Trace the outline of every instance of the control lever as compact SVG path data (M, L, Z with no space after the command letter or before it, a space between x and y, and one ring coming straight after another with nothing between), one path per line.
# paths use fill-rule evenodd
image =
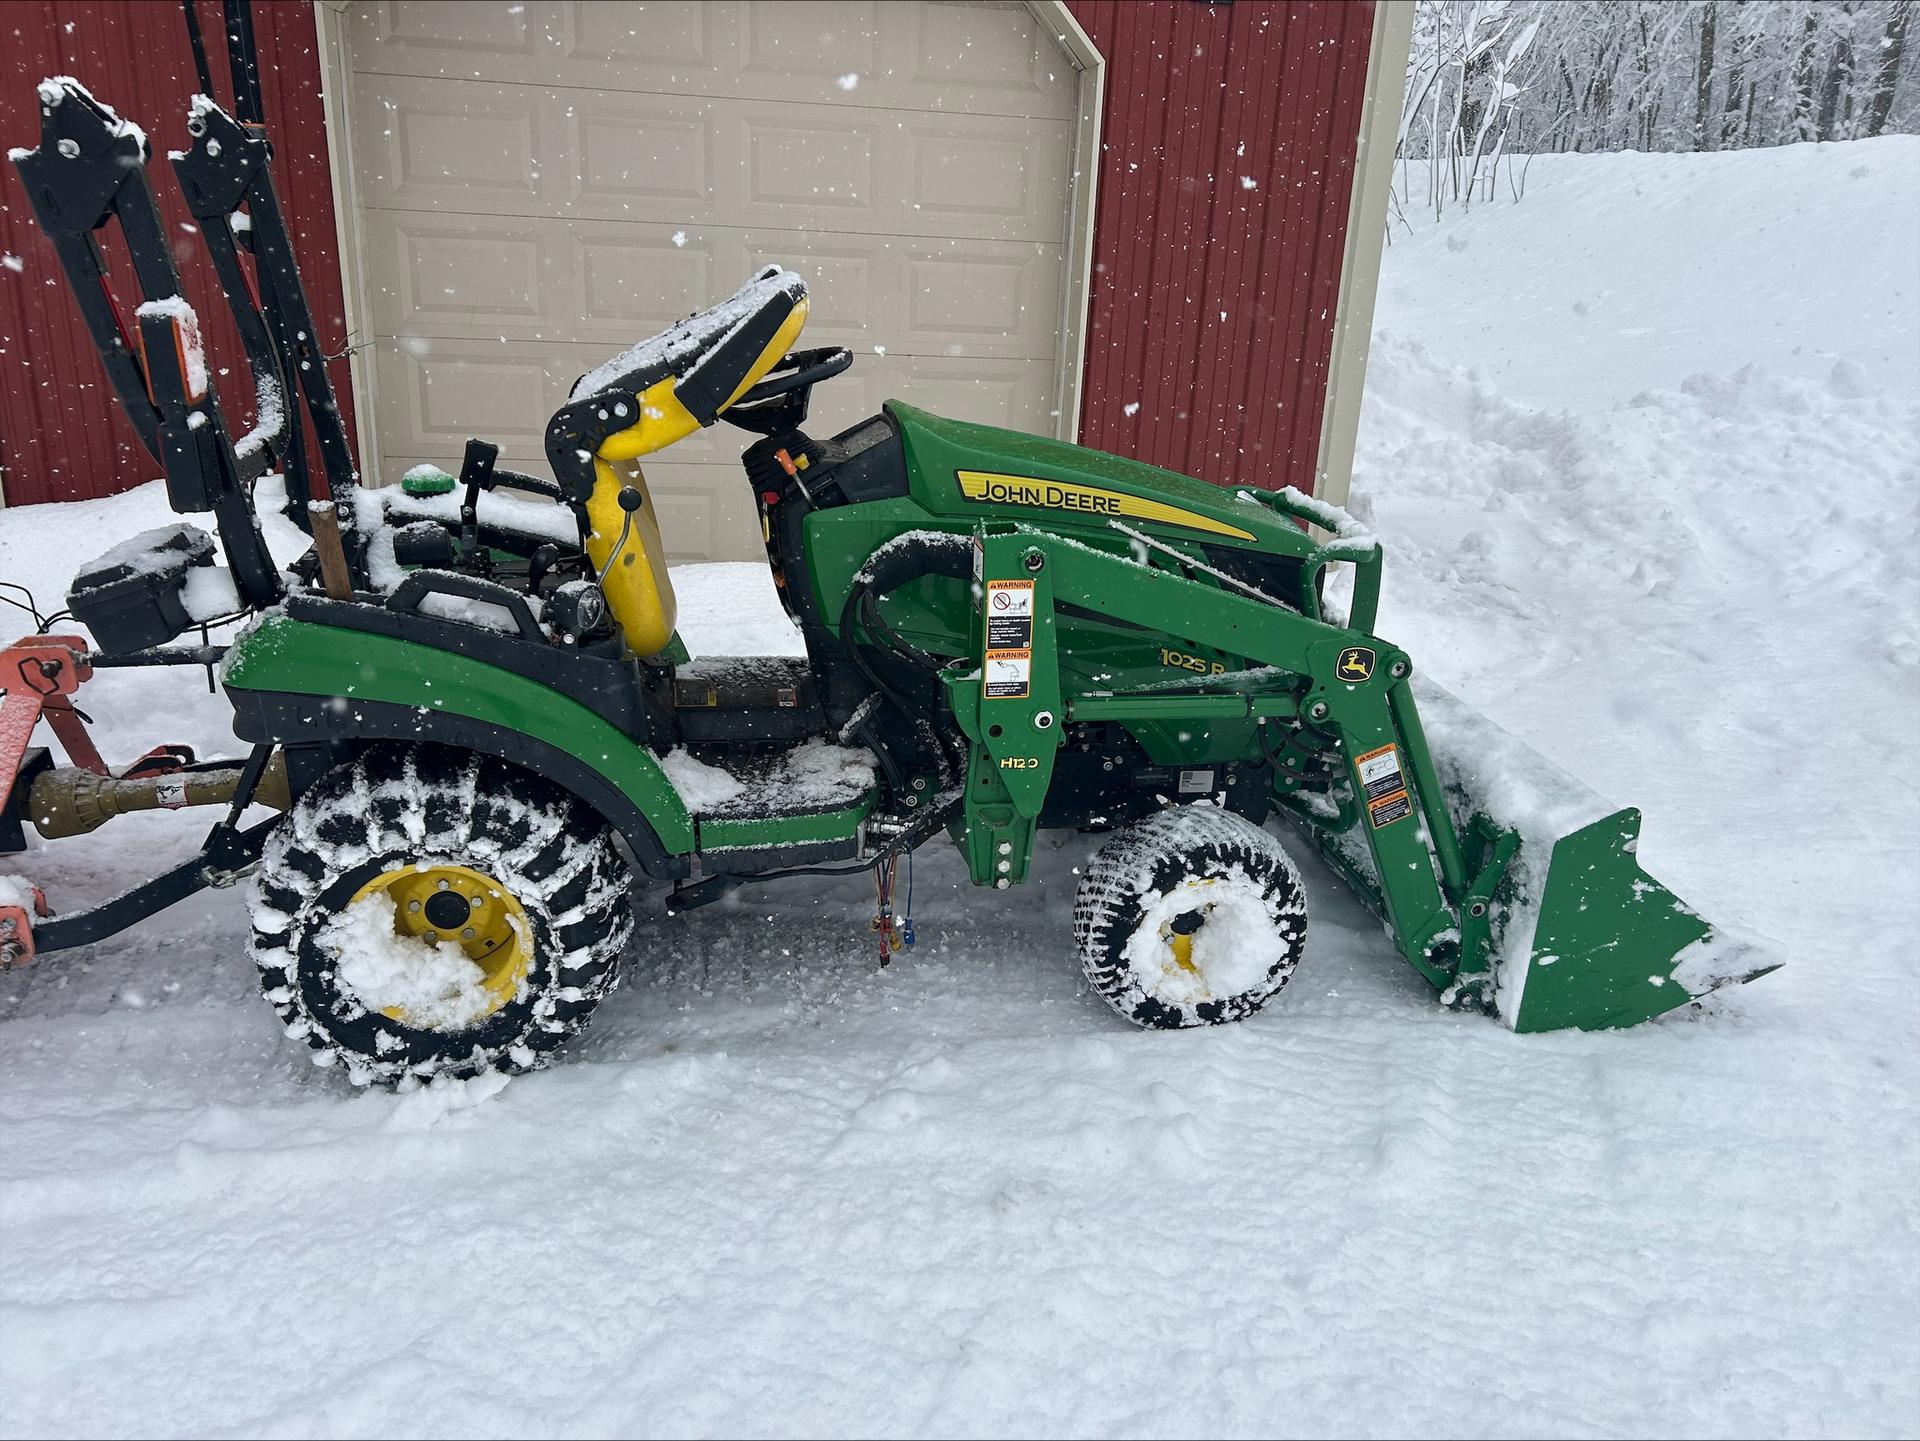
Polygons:
M546 543L537 547L529 559L527 591L528 596L539 596L541 583L548 573L560 560L560 551L558 546L552 543Z
M645 501L642 493L635 487L623 486L617 495L617 502L624 514L621 529L617 540L595 580L596 587L603 587L605 578L622 552L630 537L634 515Z
M465 488L460 512L462 553L464 557L477 558L481 554L478 538L477 502L481 491L492 489L500 447L478 438L470 438L466 444L459 480Z

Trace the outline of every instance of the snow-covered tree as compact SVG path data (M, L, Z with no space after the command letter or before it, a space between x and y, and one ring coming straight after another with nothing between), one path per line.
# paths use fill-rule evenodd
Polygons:
M1419 0L1402 122L1396 202L1440 210L1492 194L1507 157L1547 151L1728 149L1920 131L1920 49L1907 44L1914 0L1526 0ZM1524 181L1515 174L1504 183L1517 195Z

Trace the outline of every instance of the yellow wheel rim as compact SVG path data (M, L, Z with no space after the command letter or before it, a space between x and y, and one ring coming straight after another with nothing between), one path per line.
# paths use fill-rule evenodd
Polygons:
M1161 939L1169 947L1174 967L1197 977L1200 973L1193 960L1194 932L1175 931L1170 923L1161 926ZM1216 884L1215 878L1205 877L1198 880L1198 885L1204 887ZM1202 925L1206 914L1213 908L1209 902L1202 907Z
M533 932L524 909L502 882L478 870L449 863L399 867L374 876L352 897L349 906L377 893L384 893L393 904L395 934L457 946L481 971L488 1004L482 1018L495 1014L514 999L532 964ZM409 1019L401 1007L386 1007L380 1013L406 1024Z
M1171 933L1167 938L1175 966L1192 974L1199 974L1192 960L1193 938L1192 934Z

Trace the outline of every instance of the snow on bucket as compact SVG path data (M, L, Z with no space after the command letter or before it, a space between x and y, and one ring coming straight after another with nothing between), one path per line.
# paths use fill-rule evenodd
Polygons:
M1519 836L1520 846L1501 892L1501 914L1495 928L1495 997L1501 1017L1515 1030L1600 1029L1631 1025L1670 1011L1727 984L1755 979L1783 964L1775 947L1718 929L1641 867L1636 856L1642 815L1636 808L1611 805L1572 775L1423 677L1415 681L1416 697L1432 756L1457 827L1463 835L1476 815Z

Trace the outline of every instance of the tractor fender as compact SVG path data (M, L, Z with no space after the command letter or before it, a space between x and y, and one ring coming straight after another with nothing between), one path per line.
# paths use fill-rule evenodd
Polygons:
M694 826L686 806L651 751L578 702L528 678L473 658L404 639L268 615L232 645L220 676L234 707L236 734L247 741L293 744L382 740L432 741L498 757L559 784L593 807L625 837L642 869L654 879L683 877L694 845Z

